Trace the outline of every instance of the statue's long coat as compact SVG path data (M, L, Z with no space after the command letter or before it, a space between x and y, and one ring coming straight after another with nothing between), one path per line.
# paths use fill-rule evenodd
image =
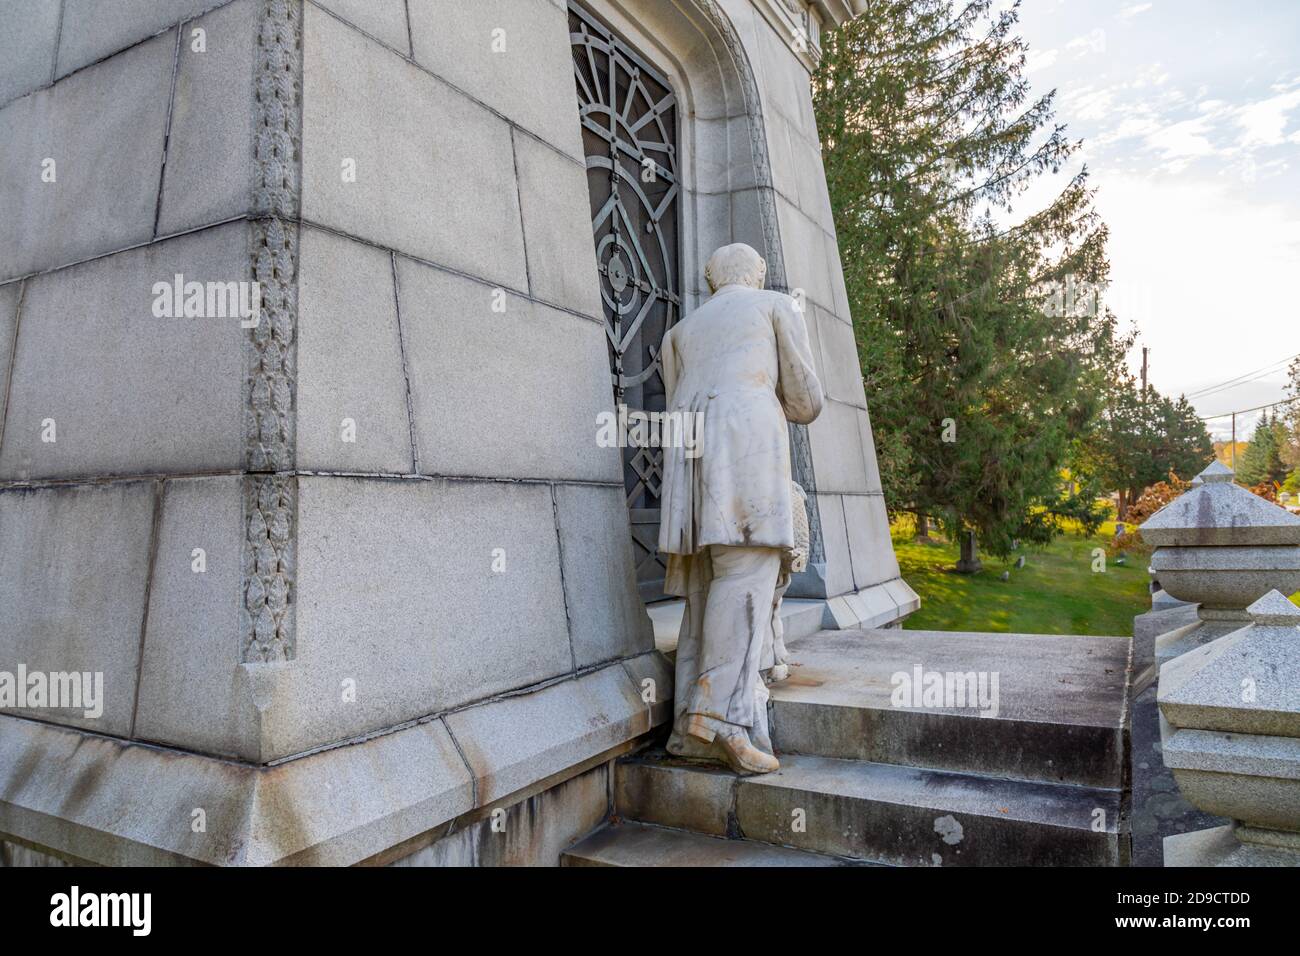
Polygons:
M823 406L823 391L815 372L806 324L794 300L787 294L728 284L665 335L661 355L669 412L703 412L702 453L693 459L683 447L665 448L659 551L670 556L666 591L684 594L683 563L673 558L694 555L711 544L789 549L794 543L788 421L805 424L816 418Z

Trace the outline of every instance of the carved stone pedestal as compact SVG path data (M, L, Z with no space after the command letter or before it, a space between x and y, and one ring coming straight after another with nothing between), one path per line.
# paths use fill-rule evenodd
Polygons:
M1170 631L1156 638L1155 655L1158 665L1250 623L1244 608L1274 587L1288 594L1300 589L1300 518L1234 484L1232 471L1215 461L1200 474L1191 489L1151 517L1139 528L1145 542L1157 546L1149 565L1166 593L1176 599L1199 604L1197 621Z
M1190 859L1202 864L1229 865L1300 865L1300 609L1275 590L1249 606L1251 624L1163 665L1158 696L1162 717L1163 756L1185 798L1198 808L1237 821L1231 836L1240 846L1234 847L1220 828L1166 839L1166 866Z

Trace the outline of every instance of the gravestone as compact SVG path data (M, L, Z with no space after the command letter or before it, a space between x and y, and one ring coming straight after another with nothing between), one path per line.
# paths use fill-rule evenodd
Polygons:
M976 533L972 531L965 531L960 533L960 556L955 568L959 573L968 574L979 573L982 569L982 563L978 557Z

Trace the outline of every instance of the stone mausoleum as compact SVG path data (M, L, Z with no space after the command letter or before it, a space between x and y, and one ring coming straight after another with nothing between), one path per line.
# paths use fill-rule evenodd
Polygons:
M98 707L77 709L23 697L0 708L0 857L11 862L142 864L554 863L646 781L614 772L618 759L649 742L672 714L670 650L682 609L663 595L664 564L655 549L663 455L654 447L608 447L595 440L602 412L664 409L657 354L664 332L706 296L701 264L716 246L745 241L767 258L768 285L800 300L828 402L812 426L791 428L794 477L809 494L811 562L786 594L787 641L826 629L882 635L918 605L893 556L808 86L821 32L865 11L865 0L32 0L0 6L0 672L103 675ZM962 826L949 815L926 839L951 847ZM1104 769L1078 767L1086 783L1107 786ZM690 785L707 788L735 778L701 773ZM824 704L786 700L793 715ZM1093 854L1114 855L1106 833Z
M1143 526L1158 587L1132 638L948 633L897 627L919 605L894 557L808 86L822 33L868 11L864 0L28 0L0 5L0 864L653 865L1296 865L1300 860L1300 701L1295 692L1300 613L1285 597L1300 586L1300 520L1238 487L1220 465ZM608 419L665 412L664 335L707 298L704 259L728 243L748 243L765 258L767 286L795 298L825 402L812 424L789 426L792 474L807 496L807 568L794 575L779 613L790 663L762 694L778 770L748 777L666 752L682 602L666 597L664 557L657 550L666 459L655 442L606 442Z
M427 865L1294 865L1300 861L1300 612L1283 597L1300 587L1300 520L1237 486L1219 465L1144 526L1159 587L1133 637L1005 635L900 630L918 603L894 557L809 93L822 33L869 11L864 0L28 0L0 5L0 864ZM608 419L666 412L663 336L708 297L704 260L728 243L747 243L766 259L767 285L797 301L825 401L813 424L789 426L791 472L807 497L807 568L792 577L780 612L790 673L766 689L767 726L781 769L747 776L666 752L682 602L668 598L658 538L665 455L654 441L602 441Z

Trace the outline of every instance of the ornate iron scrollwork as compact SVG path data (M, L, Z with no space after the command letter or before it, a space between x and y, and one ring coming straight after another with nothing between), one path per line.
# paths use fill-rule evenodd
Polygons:
M569 24L592 216L592 224L615 402L633 411L664 411L665 398L658 354L663 335L680 317L677 124L677 101L666 77L584 10L570 2ZM627 447L623 456L625 489L630 512L638 580L644 600L661 598L664 567L656 551L663 466L663 454L659 448Z

